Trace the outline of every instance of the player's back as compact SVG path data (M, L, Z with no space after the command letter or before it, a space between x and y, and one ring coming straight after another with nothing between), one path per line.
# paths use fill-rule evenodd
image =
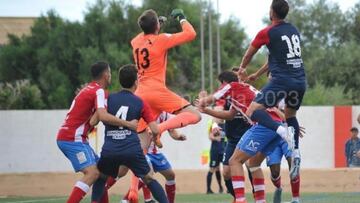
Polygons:
M95 82L90 82L86 87L82 89L74 99L68 112L64 122L59 131L57 136L57 140L65 141L86 142L87 140L87 135L90 128L89 120L97 108L105 108L105 103L106 93L99 84Z
M109 113L124 120L130 121L135 119L139 120L141 117L144 104L142 100L131 92L126 90L123 90L119 92L109 95L107 108ZM125 152L131 153L132 147L137 146L140 141L137 135L137 132L126 127L120 127L108 125L105 125L105 137L104 144L102 149L102 153L108 155L120 154Z
M305 78L305 74L303 61L301 57L301 41L300 34L296 28L296 27L289 23L283 22L278 24L270 26L268 32L269 42L267 46L269 50L269 57L268 61L270 69L273 79L280 78L304 80Z

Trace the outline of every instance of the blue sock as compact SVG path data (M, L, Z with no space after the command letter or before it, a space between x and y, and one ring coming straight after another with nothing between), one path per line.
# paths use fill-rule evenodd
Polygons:
M225 185L229 193L235 198L235 194L233 189L232 180L230 179L226 180L223 181L225 181Z
M166 195L165 192L162 187L156 180L151 180L147 185L154 197L159 203L168 203L168 200Z
M252 115L251 117L251 121L252 120L259 123L261 125L274 131L276 131L280 125L278 122L274 121L268 113L264 110L255 110Z
M290 117L292 118L288 118L286 121L288 125L288 126L292 126L294 128L295 132L294 136L295 142L295 149L298 149L299 147L299 137L300 129L299 124L296 117Z
M97 202L99 203L105 190L106 179L99 177L101 178L98 178L96 182L93 185L92 191L91 202Z

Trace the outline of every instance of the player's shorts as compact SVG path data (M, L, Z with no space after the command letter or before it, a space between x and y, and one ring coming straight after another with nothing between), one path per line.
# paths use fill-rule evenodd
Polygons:
M275 165L276 164L280 164L283 156L287 159L288 158L292 156L292 151L288 149L288 145L286 141L282 140L281 140L279 144L274 150L271 154L266 157L267 166Z
M237 143L229 141L228 141L225 148L223 156L223 165L229 165L229 160L233 154L235 149L237 145Z
M214 167L218 167L220 164L222 162L224 153L222 153L218 150L210 150L210 160L209 167L214 168Z
M256 124L247 131L243 136L237 145L237 148L244 152L250 156L254 156L255 155L259 152L266 156L270 155L276 147L277 146L278 146L282 139L276 132L261 125Z
M301 82L289 82L285 80L276 80L272 79L261 91L261 93L257 94L256 99L255 97L254 101L260 104L262 104L267 108L273 107L277 106L277 105L281 99L285 98L285 100L286 106L294 109L297 110L300 108L306 89L306 83L305 81Z
M126 150L123 154L105 155L102 154L99 160L97 165L100 172L106 175L111 176L115 178L117 177L119 169L120 166L123 165L127 167L133 172L136 177L141 178L145 177L150 171L150 169L149 165L141 148L140 144L133 150Z
M57 144L59 148L63 153L70 161L76 173L90 166L95 165L99 159L97 155L88 143L77 142L65 141L57 141Z
M170 113L175 113L185 108L191 104L188 101L174 93L164 86L160 87L156 86L150 89L140 88L134 93L142 99L149 104L155 117L159 117L160 113L164 111ZM138 125L138 132L141 132L145 130L147 126L144 120L142 119L141 119Z
M151 165L155 173L156 172L163 171L171 169L171 166L166 157L161 153L155 154L149 153L148 152L146 156L148 159L148 161Z

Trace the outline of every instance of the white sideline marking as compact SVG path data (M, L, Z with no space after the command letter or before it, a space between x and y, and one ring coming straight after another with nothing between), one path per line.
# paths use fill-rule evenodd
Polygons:
M46 199L32 200L16 201L4 202L7 203L28 203L39 202L43 202L54 201L66 199L67 198L54 198L50 199Z

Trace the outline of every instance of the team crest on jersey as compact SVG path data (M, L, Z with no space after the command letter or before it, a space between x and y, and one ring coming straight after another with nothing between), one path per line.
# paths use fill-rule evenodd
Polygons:
M252 140L247 144L246 148L251 151L256 152L258 151L258 146L261 144L258 142L254 142L256 141Z
M79 162L79 164L82 164L86 162L87 160L87 159L84 152L80 152L76 154L76 156Z

